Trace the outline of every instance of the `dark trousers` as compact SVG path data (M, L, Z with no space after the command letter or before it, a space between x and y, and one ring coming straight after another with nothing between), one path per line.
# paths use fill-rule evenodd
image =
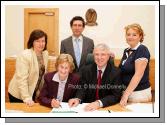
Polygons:
M10 102L23 103L23 100L21 100L17 98L16 98L9 93L8 92L9 100ZM33 95L33 102L35 100L36 92L34 92Z
M23 103L23 101L17 98L16 98L9 93L8 92L9 97L9 101L13 103L13 102L18 103Z

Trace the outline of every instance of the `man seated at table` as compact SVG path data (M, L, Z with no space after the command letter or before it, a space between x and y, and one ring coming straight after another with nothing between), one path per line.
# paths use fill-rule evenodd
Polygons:
M85 107L85 111L92 111L97 109L101 107L104 107L112 105L117 103L120 101L121 93L121 87L120 70L119 69L115 67L113 63L111 63L110 58L111 53L110 49L107 45L103 44L98 44L94 49L93 53L94 57L95 63L89 65L85 67L82 71L81 79L80 83L82 87L81 89L78 89L76 94L75 98L69 100L69 102L68 102L70 107L76 106L80 103L82 102L86 103L90 103Z

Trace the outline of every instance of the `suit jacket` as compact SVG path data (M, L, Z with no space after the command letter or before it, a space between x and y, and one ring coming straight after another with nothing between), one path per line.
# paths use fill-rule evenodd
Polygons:
M106 68L103 74L102 79L101 89L99 89L99 98L103 105L103 107L107 106L112 105L120 101L121 93L121 88L120 73L120 69L116 68L112 63L108 61ZM83 70L81 77L81 81L80 83L82 87L82 89L79 89L75 97L81 99L82 102L86 103L90 103L96 100L96 94L97 76L97 66L94 62L94 64L87 65Z
M15 73L12 79L9 84L8 92L13 96L24 101L32 99L33 94L39 77L39 70L37 58L36 53L32 50L34 49L26 49L17 57L16 62L16 68ZM45 67L45 72L46 72L48 60L48 53L45 49L42 54L43 54L44 63Z
M52 72L45 74L44 78L44 82L45 81L42 89L39 96L39 103L42 105L49 107L51 107L51 101L52 99L57 97L58 90L59 84L58 82L52 80L54 75L57 72L53 71L55 72ZM68 102L69 99L74 97L76 93L78 82L79 84L79 76L75 74L71 73L70 73L67 80L67 84L66 82L64 93L62 102L63 101L64 102Z
M85 66L86 60L86 58L88 54L93 52L94 47L94 43L93 40L87 37L83 36L83 42L82 53L81 57L80 66L78 67L77 65L74 51L72 39L72 36L71 36L66 39L62 41L61 42L61 48L60 53L64 53L69 54L73 57L75 66L74 72L80 72L80 68L81 69Z

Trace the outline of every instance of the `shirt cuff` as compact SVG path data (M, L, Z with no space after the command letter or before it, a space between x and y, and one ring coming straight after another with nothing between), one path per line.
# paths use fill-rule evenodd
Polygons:
M103 108L103 104L101 100L97 100L99 103L101 108L102 106Z
M81 99L77 98L73 98L75 99L78 99L79 100L79 104L80 104L82 103Z

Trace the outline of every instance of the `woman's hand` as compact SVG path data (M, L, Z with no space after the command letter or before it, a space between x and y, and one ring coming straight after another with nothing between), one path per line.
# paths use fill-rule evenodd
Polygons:
M68 102L69 107L76 107L80 102L78 98L73 98L75 99L70 99Z
M29 106L33 106L34 105L34 101L30 100L28 100L24 103Z
M129 96L125 93L124 93L120 101L120 105L124 107L127 105L128 97Z
M60 101L58 100L53 98L51 102L51 106L54 108L59 108L60 106Z

